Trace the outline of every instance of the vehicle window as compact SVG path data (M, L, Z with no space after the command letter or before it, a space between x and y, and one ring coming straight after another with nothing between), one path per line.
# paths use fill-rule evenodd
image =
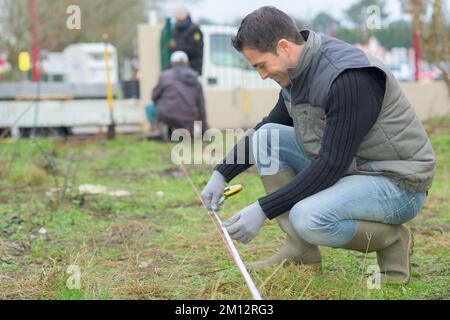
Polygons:
M231 36L222 34L212 34L210 37L211 42L210 51L212 63L217 66L228 67L240 68L245 69L252 69L252 68L243 56L234 49L231 43Z

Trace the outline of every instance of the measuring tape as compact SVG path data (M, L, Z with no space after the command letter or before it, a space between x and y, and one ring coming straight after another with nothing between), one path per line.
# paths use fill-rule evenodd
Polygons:
M238 194L243 190L243 186L239 184L231 186L225 188L223 192L223 195L219 201L218 206L219 204L219 206L223 204L225 200L230 199L234 197Z
M243 186L239 184L237 185L235 185L227 187L224 190L223 196L227 198L225 199L229 199L234 197L243 190Z
M228 232L225 227L222 226L222 222L215 210L211 210L217 221L225 237L224 240L228 246L231 254L247 285L252 295L255 300L262 300L262 298L248 271L239 254ZM219 202L220 205L227 199L233 198L243 190L242 185L234 185L228 187L224 189L223 195Z
M208 215L218 231L226 246L229 252L245 280L246 284L250 291L254 300L262 300L262 298L240 256L234 245L232 240L229 235L228 231L222 225L222 221L214 210L209 211L206 206L198 190L192 180L188 172L183 163L180 164L180 165L186 177L190 183L193 189L206 211L207 211ZM235 196L243 190L242 185L234 185L236 186L231 186L224 189L224 194L221 200L229 199ZM212 212L214 216L213 218L210 212ZM217 224L213 219L216 218ZM217 225L218 224L220 226L220 230Z

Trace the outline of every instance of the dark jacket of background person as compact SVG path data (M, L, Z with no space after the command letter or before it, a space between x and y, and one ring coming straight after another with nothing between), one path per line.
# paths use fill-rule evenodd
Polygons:
M153 102L157 105L158 120L168 125L171 129L182 128L188 129L193 134L193 122L201 119L203 132L207 130L206 115L204 97L202 87L198 79L198 74L187 65L176 65L171 69L164 71L161 75L157 86L153 89L152 98Z
M173 31L173 38L175 42L175 47L172 51L184 51L188 55L191 67L200 75L202 74L203 56L203 35L200 29L196 24L192 22L189 15L185 20L180 23L178 22Z

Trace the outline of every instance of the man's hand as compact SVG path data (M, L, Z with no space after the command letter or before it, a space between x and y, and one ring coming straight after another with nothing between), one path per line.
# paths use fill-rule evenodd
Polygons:
M220 210L220 205L219 201L222 197L225 185L225 179L220 172L214 170L209 181L202 192L201 196L207 208L216 211Z
M223 225L229 233L231 238L238 241L242 243L247 243L251 241L256 235L259 230L263 225L267 217L260 206L258 200L256 202L245 208L223 223Z

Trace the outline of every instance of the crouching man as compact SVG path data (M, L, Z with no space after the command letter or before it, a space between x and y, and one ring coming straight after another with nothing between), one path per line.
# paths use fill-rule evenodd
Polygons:
M435 155L428 137L414 111L393 75L381 61L340 40L308 30L299 31L290 17L274 7L263 7L246 16L231 43L258 71L262 79L270 78L281 86L278 102L268 116L261 122L231 150L222 163L216 167L202 194L205 203L214 209L219 209L219 201L225 184L255 163L268 194L239 212L224 223L232 238L243 243L251 241L267 219L276 219L280 227L287 235L286 242L279 252L266 260L255 262L252 267L266 266L286 260L306 265L321 266L321 256L318 246L341 248L363 252L376 252L381 274L381 282L406 284L410 278L410 257L413 246L413 235L403 224L414 218L424 205L435 172ZM248 155L240 157L236 150L249 150ZM237 158L244 158L243 163L235 163Z
M182 51L176 51L171 56L171 60L172 68L163 72L160 76L157 86L153 90L152 95L152 99L156 105L157 120L169 127L169 138L172 132L177 129L187 129L193 136L194 132L194 122L197 120L202 122L202 133L208 129L204 96L202 86L198 79L198 75L189 65L189 60L187 54Z

